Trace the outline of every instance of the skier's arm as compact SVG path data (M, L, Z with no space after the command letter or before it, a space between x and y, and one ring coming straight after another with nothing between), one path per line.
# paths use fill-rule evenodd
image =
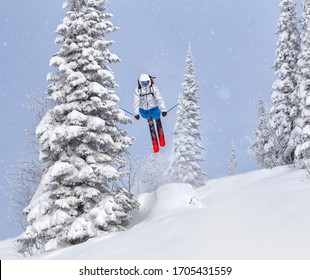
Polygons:
M139 91L136 87L134 95L134 109L133 107L134 114L135 116L139 115L139 104L140 98Z
M156 100L158 105L160 108L162 112L167 112L167 111L164 100L163 99L157 87L155 85L154 87L154 96Z

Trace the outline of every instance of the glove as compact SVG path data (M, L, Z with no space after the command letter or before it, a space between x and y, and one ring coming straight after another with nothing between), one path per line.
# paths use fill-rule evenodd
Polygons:
M140 115L136 115L134 116L138 121L140 119Z
M163 113L162 111L162 116L165 117L167 116L167 112L165 110Z

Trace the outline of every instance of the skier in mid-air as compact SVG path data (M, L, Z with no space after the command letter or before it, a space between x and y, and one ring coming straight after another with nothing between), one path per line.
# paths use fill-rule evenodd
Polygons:
M153 83L154 77L146 74L141 74L138 80L138 86L135 90L134 97L134 117L138 120L140 119L140 115L148 121L149 126L152 139L153 149L156 154L159 151L158 140L159 139L160 146L165 146L165 140L160 117L163 116L164 118L167 114L167 112L164 101L158 89ZM154 124L155 119L157 129L157 134ZM157 136L158 132L158 137Z

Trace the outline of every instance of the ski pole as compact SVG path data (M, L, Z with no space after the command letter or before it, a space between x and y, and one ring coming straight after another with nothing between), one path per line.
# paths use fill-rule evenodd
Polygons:
M120 107L119 106L120 109L129 114L133 116L135 115L130 112Z
M179 105L179 103L178 103L175 105L166 112L168 113L169 112Z

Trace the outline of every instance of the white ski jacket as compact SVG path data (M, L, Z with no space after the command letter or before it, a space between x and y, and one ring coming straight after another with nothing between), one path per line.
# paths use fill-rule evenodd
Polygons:
M150 85L146 87L142 86L140 90L138 87L135 89L134 98L134 115L139 115L139 108L146 110L148 110L156 107L158 105L162 112L167 112L166 107L163 99L157 87L154 85L150 86Z

